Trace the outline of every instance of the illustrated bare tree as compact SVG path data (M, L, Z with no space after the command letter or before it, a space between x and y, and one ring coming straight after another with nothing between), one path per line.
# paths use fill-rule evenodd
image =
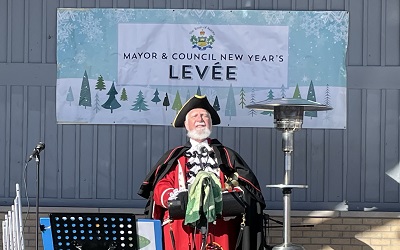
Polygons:
M281 98L285 98L286 96L286 89L284 85L282 84L280 92L281 94Z
M245 93L244 89L242 87L239 94L240 98L240 101L239 106L241 106L242 110L246 104Z
M251 95L250 104L254 104L255 102L255 90L256 89L252 88ZM249 111L249 115L253 116L257 114L257 113L254 109L250 109Z
M99 112L101 108L100 108L101 106L99 102L99 98L98 93L96 93L95 98L95 104L93 109L94 109L97 114L98 110Z

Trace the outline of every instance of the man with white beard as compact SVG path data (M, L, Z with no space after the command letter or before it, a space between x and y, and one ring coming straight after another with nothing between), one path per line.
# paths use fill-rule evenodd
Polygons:
M175 127L185 127L189 138L187 144L170 150L163 155L147 176L138 193L149 201L144 212L149 218L162 220L163 230L163 250L200 250L204 249L227 250L241 249L246 250L259 250L264 249L265 239L263 233L263 210L266 205L257 179L250 168L237 152L221 144L218 140L209 138L212 132L212 125L220 124L220 118L217 112L210 104L205 96L196 95L185 103L176 116L172 124ZM242 198L243 213L232 215L224 218L224 211L231 208L222 206L223 194L228 192L237 192ZM171 204L180 199L185 214L183 218L172 218L170 214Z

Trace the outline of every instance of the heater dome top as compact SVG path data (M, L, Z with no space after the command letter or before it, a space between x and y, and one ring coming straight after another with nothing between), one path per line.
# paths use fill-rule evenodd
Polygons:
M246 108L253 109L267 110L271 110L273 111L275 107L286 106L298 107L302 107L304 111L317 111L332 110L333 108L329 106L316 102L298 98L280 98L276 99L269 99L251 104L246 106Z

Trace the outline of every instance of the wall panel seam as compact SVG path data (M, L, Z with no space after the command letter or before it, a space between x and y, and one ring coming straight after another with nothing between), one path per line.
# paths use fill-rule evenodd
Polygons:
M63 151L62 150L62 142L63 126L57 125L56 124L57 138L57 144L56 142L57 148L57 167L56 165L57 171L57 180L58 178L57 187L57 196L58 198L62 198L62 184L61 186L62 180L62 173L61 175L62 167L61 168L62 163L61 156Z
M368 15L367 16L368 10L368 1L363 1L363 11L362 24L363 22L362 28L363 32L362 33L362 66L367 66L368 64L368 27L367 23Z
M347 131L346 131L342 133L343 141L343 156L342 160L343 166L343 174L342 172L343 178L343 184L342 197L343 201L347 202L348 199L347 194L348 168L348 160L347 162L348 156L348 135Z
M80 198L80 187L81 189L80 180L80 148L81 128L81 124L80 126L79 124L75 126L75 158L75 183L76 181L75 188L75 198L79 199Z
M40 141L44 142L45 132L45 128L46 114L45 110L46 104L46 90L48 86L42 86L40 89L40 101L41 99L40 106L40 126ZM41 176L45 176L44 173L46 168L45 167L46 160L41 160L40 164L41 172L40 171ZM41 178L41 183L39 183L42 190L42 197L44 197L44 178ZM43 159L45 159L44 156Z
M366 185L365 181L366 173L365 174L366 163L365 159L366 155L366 123L366 116L367 112L366 108L367 104L367 90L363 89L364 90L361 90L361 139L361 147L360 154L361 152L360 167L361 165L360 172L360 176L361 180L360 185L361 185L360 190L360 194L359 201L364 203L365 199L365 185Z
M98 198L97 193L97 188L98 180L97 182L98 175L97 177L98 159L98 149L99 151L98 139L99 135L98 128L99 125L95 125L94 124L92 134L93 132L93 144L94 146L92 150L93 150L92 174L93 178L92 177L93 182L92 185L93 193L93 197L94 197Z
M386 120L386 92L381 90L380 93L381 99L380 106L381 104L380 111L380 134L380 157L379 162L380 166L379 167L380 171L379 176L379 202L384 202L384 197L385 197L384 193L385 167L385 161L383 156L385 156L385 130L386 128L384 123Z
M24 116L23 125L22 124L24 132L23 130L22 151L23 155L27 155L27 143L29 134L28 133L28 106L27 108L28 104L26 101L23 104L23 118ZM28 100L28 94L29 86L25 86L23 87L24 91L24 100ZM23 179L23 176L22 177Z
M8 17L7 32L7 43L8 41L6 48L7 46L7 60L6 58L7 63L13 62L12 61L11 59L12 55L11 53L12 49L12 27L11 23L12 19L12 0L8 0L8 5L7 13Z
M329 201L329 178L328 173L329 175L329 171L326 170L329 169L329 160L328 162L329 157L326 156L329 156L330 144L329 135L331 134L326 130L324 130L324 154L323 159L324 167L323 165L324 173L323 175L324 179L324 186L323 184L324 189L322 193L323 193L323 202Z
M6 99L6 104L7 102L6 110L6 122L6 132L5 139L6 137L5 144L5 162L6 166L5 167L6 171L5 176L6 176L5 181L5 195L7 195L11 196L10 193L10 147L7 147L7 145L10 145L11 141L11 107L10 102L11 104L11 97L10 99L11 93L11 86L6 86L6 94L7 92Z
M381 60L380 65L386 65L386 20L386 6L387 0L382 0L381 15L381 37L380 35L381 41Z
M47 31L47 27L46 23L47 19L47 1L50 1L48 0L43 0L42 5L42 11L43 15L42 20L42 25L41 34L42 40L41 57L42 57L41 60L42 63L46 63L47 43L47 34L46 36ZM51 1L53 0L49 0Z
M23 61L24 63L28 62L29 42L29 1L25 1L24 4L24 44Z
M133 126L129 125L128 126L128 160L127 173L128 177L127 182L127 189L128 187L127 195L128 199L131 198L133 198L133 166L134 166L133 159L133 154L132 156L133 148L133 134L134 136L133 129L134 129ZM146 143L146 145L150 145L148 144Z
M111 199L115 199L116 197L116 125L112 125L111 135L111 144L110 167L110 174L111 178L110 187L110 193Z

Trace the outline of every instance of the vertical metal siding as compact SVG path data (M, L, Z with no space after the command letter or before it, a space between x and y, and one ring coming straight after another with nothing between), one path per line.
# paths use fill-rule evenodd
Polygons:
M400 65L400 48L399 44L400 30L399 26L400 20L400 1L396 0L386 0L386 7L383 12L385 17L383 21L383 31L382 38L384 38L385 60L383 63L386 66L396 66Z
M367 0L366 3L366 15L364 21L367 27L366 33L367 37L366 43L367 51L367 62L366 62L368 66L377 66L381 65L381 39L382 9L382 4L384 1Z
M7 90L7 86L0 86L0 118L1 116L0 123L0 132L2 139L0 139L0 142L3 141L3 143L0 143L0 158L3 159L2 164L0 164L0 173L2 173L0 176L0 197L9 197L7 192L9 183L8 182L8 166L7 168L8 156L7 158L8 153L7 146L9 141L6 136L8 131L7 126L7 114L8 114L7 110L8 104L7 106L8 99Z
M362 191L361 186L362 181L361 178L361 168L364 161L363 160L364 155L362 155L363 139L365 134L362 133L363 114L362 113L362 92L364 91L358 90L348 89L348 112L347 123L348 125L346 131L348 135L348 153L346 161L347 161L348 165L346 176L347 178L346 180L348 184L347 186L345 199L349 201L356 202L360 202L360 196Z
M363 66L363 54L365 54L364 49L364 39L363 39L365 27L364 26L364 9L363 0L350 0L349 3L349 34L348 51L347 56L348 66L352 66L356 65L359 66ZM351 48L351 53L349 52Z
M0 79L0 131L0 157L4 160L0 167L0 200L4 203L10 202L13 195L15 182L23 183L23 167L26 157L40 140L46 141L46 150L41 154L40 185L43 205L144 206L144 201L135 194L144 177L165 151L186 141L185 130L170 127L134 125L57 125L55 118L55 67L39 67L56 64L56 8L162 8L185 9L233 9L306 10L348 10L350 14L349 48L347 58L349 67L361 66L365 74L371 66L378 71L388 66L398 68L400 64L400 5L398 0L375 1L371 0L208 0L125 0L121 1L111 0L0 0L0 40L0 71L4 73ZM298 209L334 209L347 202L350 209L360 209L371 204L393 209L400 200L399 183L386 173L399 164L399 88L384 78L377 82L351 82L348 89L348 114L346 130L313 130L305 129L295 132L292 183L297 184L309 184L309 189L293 190L293 208ZM251 166L259 178L261 188L271 209L282 208L282 194L280 189L265 188L269 184L283 183L284 162L281 131L268 128L226 128L214 127L213 135L226 145L238 151ZM35 164L32 160L27 169L28 197L35 197ZM20 76L23 71L26 75Z
M399 90L387 89L389 90L385 90L386 94L385 102L384 103L385 107L384 111L385 117L384 132L383 136L385 144L381 148L382 152L383 164L381 168L383 172L382 174L384 177L382 181L382 189L383 193L382 202L399 202L399 183L387 175L386 176L386 172L391 170L394 167L399 165L399 94Z
M379 176L380 156L379 151L380 153L381 142L380 138L381 138L380 128L381 114L380 110L381 104L381 90L370 90L366 93L365 128L365 152L363 152L365 163L364 168L365 180L363 189L365 189L364 194L363 200L367 202L379 202L379 184L380 180Z

